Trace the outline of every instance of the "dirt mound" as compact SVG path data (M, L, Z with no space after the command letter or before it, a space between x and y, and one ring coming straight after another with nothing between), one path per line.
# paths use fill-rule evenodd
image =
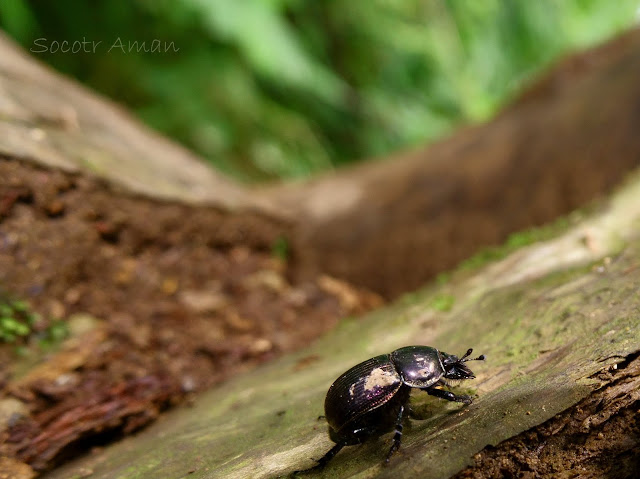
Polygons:
M285 226L259 216L222 213L212 208L185 206L114 193L106 184L86 177L52 171L4 158L0 160L0 285L15 297L26 300L43 317L33 325L32 341L22 343L20 360L11 345L0 346L0 387L11 413L6 423L0 423L1 452L43 470L82 450L136 430L154 420L163 409L187 400L191 395L270 358L301 347L335 325L340 317L359 314L381 303L377 296L324 275L312 281L293 283L288 279L289 265L273 251L287 233ZM43 350L41 341L56 319L65 319L64 332L72 336L66 341ZM47 361L33 367L44 356Z

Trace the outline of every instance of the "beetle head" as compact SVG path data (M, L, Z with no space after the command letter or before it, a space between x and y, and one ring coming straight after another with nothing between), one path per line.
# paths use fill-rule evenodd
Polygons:
M478 360L484 360L486 356L482 355L476 358L468 358L473 351L471 347L461 358L442 352L443 360L442 360L445 370L445 379L455 380L470 379L476 378L474 374L464 363L469 361Z

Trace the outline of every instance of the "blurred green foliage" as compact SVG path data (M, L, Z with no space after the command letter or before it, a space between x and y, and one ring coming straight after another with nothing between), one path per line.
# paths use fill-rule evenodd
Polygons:
M32 328L38 317L30 311L27 304L21 301L10 300L2 293L0 293L0 343L5 342L12 343L22 337L28 336L32 332Z
M445 294L439 294L433 298L431 305L434 310L442 312L447 312L451 310L455 302L455 297L451 295Z
M69 329L66 321L52 318L42 322L41 316L33 311L27 303L21 300L13 299L0 288L0 344L5 343L13 344L21 349L15 350L20 354L26 354L28 350L21 348L30 343L45 348L56 346L69 336Z
M427 143L449 132L454 126L486 119L508 100L529 77L569 50L594 44L634 24L639 0L186 0L42 1L6 0L0 1L0 25L35 56L128 106L147 123L199 152L220 170L247 181L304 176L345 163ZM86 52L54 52L55 43L87 40ZM161 51L129 51L129 41L151 48L153 39L159 41Z

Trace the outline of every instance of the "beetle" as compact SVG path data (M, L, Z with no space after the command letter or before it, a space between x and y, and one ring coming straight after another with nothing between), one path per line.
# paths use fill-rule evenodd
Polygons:
M472 397L464 395L457 395L438 386L447 386L458 380L474 379L475 375L464 363L474 360L485 360L485 355L470 360L471 348L461 357L442 352L433 347L416 345L397 349L390 353L374 357L354 366L338 377L328 390L325 400L325 415L329 428L329 437L336 444L311 468L294 472L294 475L323 468L343 447L359 444L395 429L391 447L386 457L386 464L400 447L403 429L402 420L408 404L411 388L423 390L430 395L450 401L471 404Z

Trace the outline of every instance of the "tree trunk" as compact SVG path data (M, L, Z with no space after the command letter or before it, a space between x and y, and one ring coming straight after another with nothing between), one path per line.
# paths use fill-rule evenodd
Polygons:
M307 253L299 257L298 271L302 276L315 274L320 270L344 278L390 297L415 289L440 272L451 268L483 247L502 243L511 232L543 224L584 205L619 182L626 172L640 163L640 137L637 133L640 114L640 31L635 31L598 49L566 59L533 86L494 120L484 125L467 128L436 144L380 161L361 165L308 182L274 187L266 192L279 207L299 219L297 235Z

